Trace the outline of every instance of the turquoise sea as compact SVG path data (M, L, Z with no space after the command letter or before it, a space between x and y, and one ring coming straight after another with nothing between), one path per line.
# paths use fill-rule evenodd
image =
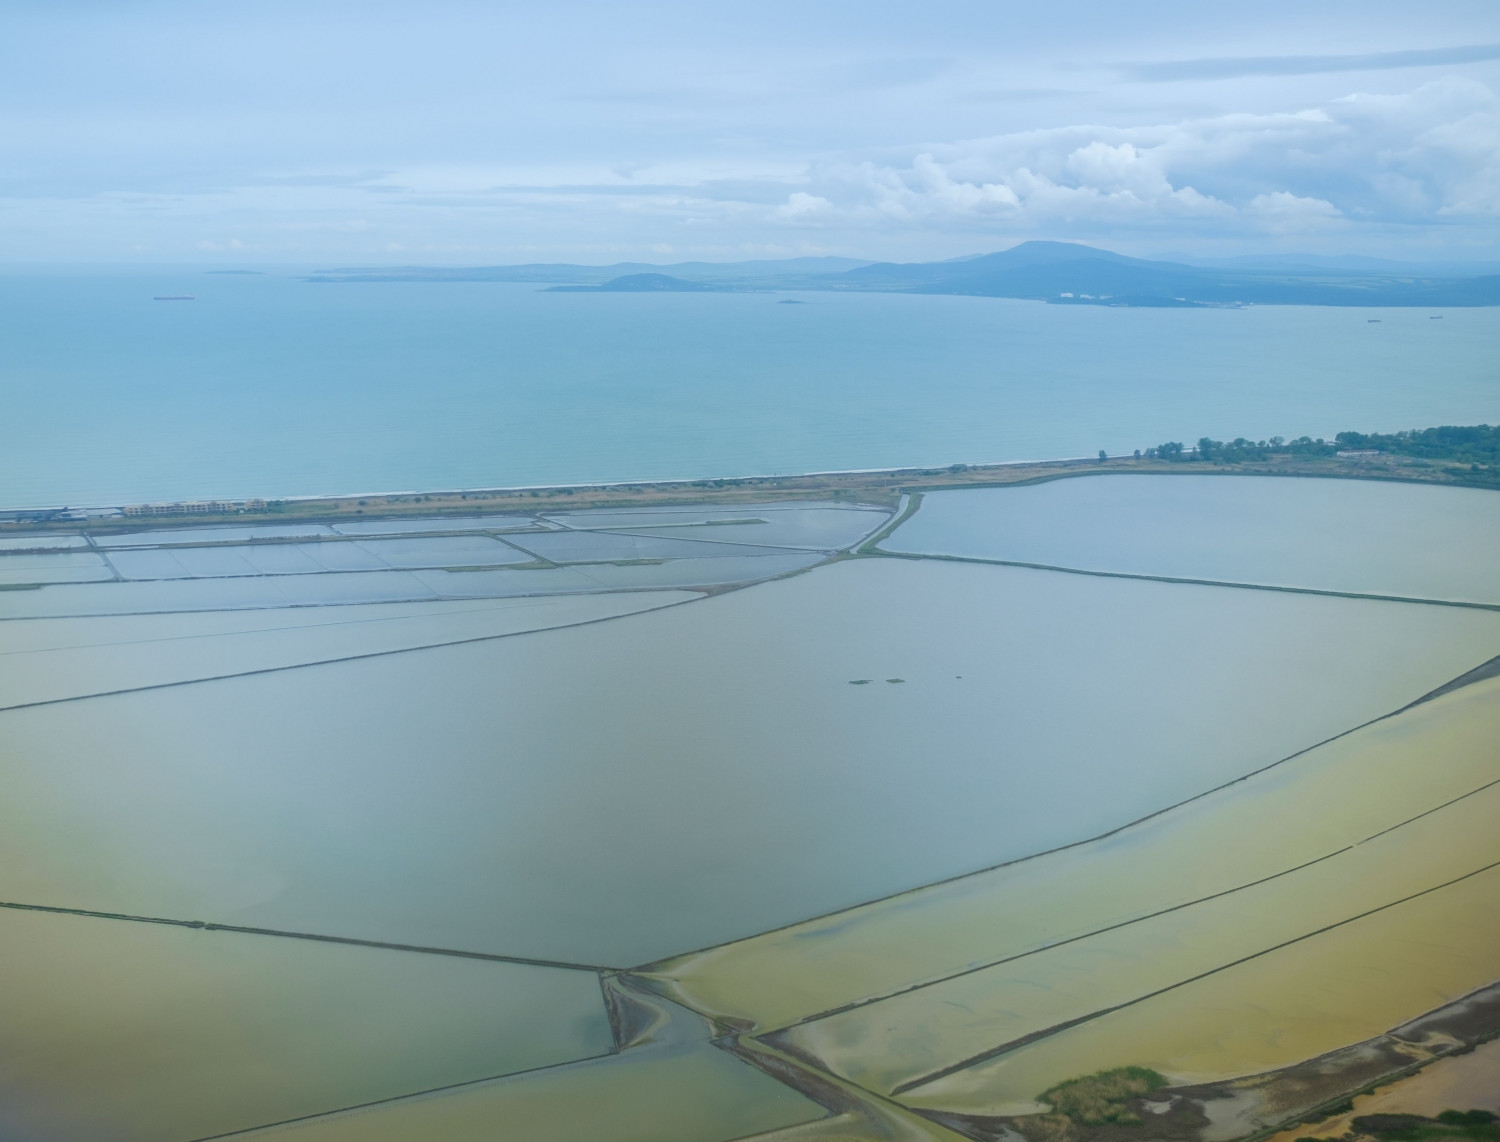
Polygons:
M8 272L0 276L0 507L109 504L195 497L276 496L762 474L1046 458L1121 452L1171 439L1285 436L1500 421L1500 310L1377 310L1271 307L1232 311L1065 307L996 299L865 294L547 294L532 284L306 284L294 271L231 276L194 270ZM153 296L190 293L195 301L152 300Z

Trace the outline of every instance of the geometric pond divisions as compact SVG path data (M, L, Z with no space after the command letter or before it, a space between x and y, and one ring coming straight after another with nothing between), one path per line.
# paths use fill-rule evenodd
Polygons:
M740 938L1097 835L1385 713L1474 666L1500 638L1500 614L1358 600L1137 582L942 562L858 558L742 591L584 624L301 666L228 676L221 659L208 679L0 711L0 900L286 930L620 969ZM1181 630L1212 630L1235 654L1181 654ZM906 678L903 685L849 686L857 677Z
M1118 836L876 904L836 917L660 965L645 974L670 995L743 1024L771 1026L766 1042L916 1109L983 1116L1037 1113L1036 1093L1078 1075L1136 1063L1157 1069L1177 1084L1207 1082L1280 1068L1367 1038L1500 978L1500 834L1491 827L1500 807L1500 679L1489 678L1365 728ZM882 933L899 929L926 939L893 949L901 975L865 970L865 984L835 977L837 965L886 967L871 957ZM789 1005L779 980L797 979L800 1001Z
M698 600L696 592L662 590L618 593L291 608L33 619L0 627L0 707L7 709L47 702L76 701L93 695L184 684L204 679L299 668L315 663L412 652L422 648L517 636L530 632L582 624Z
M81 535L15 532L0 536L0 619L235 609L278 608L528 596L742 584L800 570L858 542L889 521L890 511L868 506L786 503L756 506L752 519L645 507L618 517L584 513L374 520L360 523L120 530L104 526Z
M960 493L933 494L901 532L934 526L963 538L708 599L692 589L779 579L856 545L888 512L798 504L382 522L375 526L119 533L96 545L76 534L0 551L0 626L0 726L8 801L0 937L0 1136L61 1142L248 1136L306 1141L635 1142L995 1137L1047 1109L1036 1097L1091 1072L1150 1067L1175 1087L1274 1071L1373 1037L1500 978L1500 678L1486 677L1390 716L1383 715L1500 651L1494 614L1421 605L1421 598L1495 602L1469 550L1497 533L1465 528L1447 500L1421 526L1454 531L1451 568L1319 542L1315 488L1296 512L1260 512L1280 538L1241 558L1261 482L1140 480L1119 505L1090 506L1102 531L954 523ZM924 561L923 548L958 556L1141 575L1407 597L1403 604ZM1110 519L1170 520L1185 510L1200 518L1186 547L1109 541ZM1228 489L1238 506L1220 536L1203 504ZM605 864L547 840L596 835ZM1031 510L1020 488L983 502Z

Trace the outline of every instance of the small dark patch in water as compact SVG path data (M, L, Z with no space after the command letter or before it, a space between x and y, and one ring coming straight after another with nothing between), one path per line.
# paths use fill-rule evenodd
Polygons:
M886 683L904 683L905 679L896 677L898 678L890 678L886 679Z
M865 685L871 683L874 679L860 679L858 680L850 680L849 685Z

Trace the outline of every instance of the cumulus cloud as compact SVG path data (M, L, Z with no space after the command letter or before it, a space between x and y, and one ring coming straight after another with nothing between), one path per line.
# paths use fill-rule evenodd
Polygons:
M799 191L789 195L786 202L773 212L778 217L788 219L808 219L833 212L833 204L826 198Z
M1320 198L1298 196L1284 190L1256 195L1247 205L1246 214L1262 222L1272 229L1287 230L1304 230L1319 229L1329 223L1343 220L1342 214L1332 203Z
M1446 79L1401 95L1358 95L1295 112L1234 114L1138 127L1072 126L981 138L919 149L903 160L835 161L815 166L804 185L773 212L778 221L800 225L873 225L1005 221L1020 229L1075 224L1248 233L1314 229L1346 224L1434 224L1449 219L1478 219L1500 213L1500 102L1487 87L1471 80Z

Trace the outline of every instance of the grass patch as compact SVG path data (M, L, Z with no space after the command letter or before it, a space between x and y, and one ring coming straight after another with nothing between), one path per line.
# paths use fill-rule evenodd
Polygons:
M1018 1126L1028 1142L1072 1142L1075 1134L1071 1120L1064 1115L1057 1114L1027 1116L1017 1121Z
M1076 1123L1093 1126L1111 1123L1126 1125L1140 1124L1142 1120L1129 1106L1132 1101L1166 1085L1166 1079L1154 1070L1135 1066L1129 1066L1069 1080L1043 1093L1039 1099L1050 1105L1056 1113Z

